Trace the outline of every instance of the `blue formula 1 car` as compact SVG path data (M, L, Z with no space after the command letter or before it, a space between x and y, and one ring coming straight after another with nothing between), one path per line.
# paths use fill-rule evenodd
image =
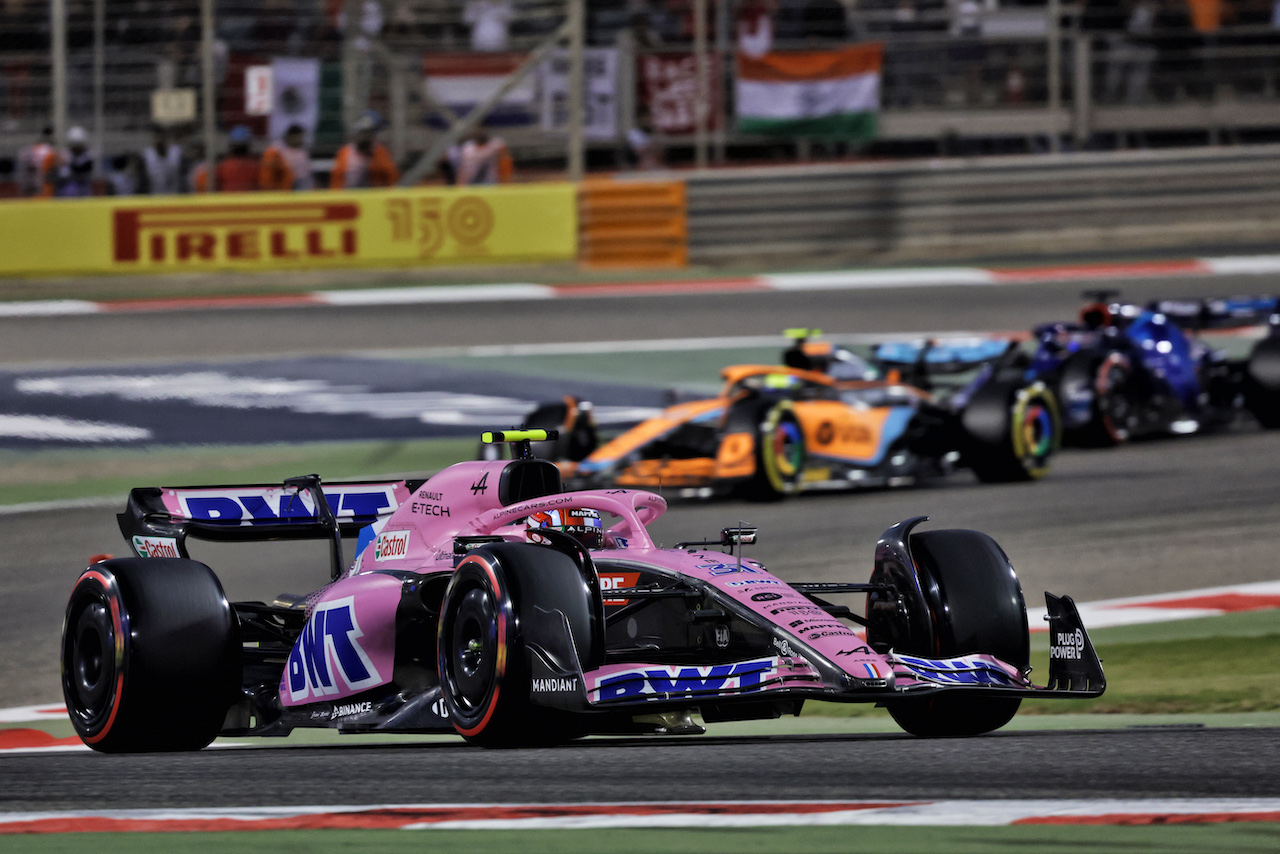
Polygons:
M1044 324L1034 330L1035 351L1028 369L1028 380L1040 380L1055 392L1062 410L1065 442L1078 445L1108 447L1133 437L1198 432L1233 422L1241 411L1248 411L1266 428L1280 428L1280 299L1273 297L1244 297L1154 301L1144 306L1120 302L1115 291L1088 291L1079 321ZM1234 360L1203 342L1200 331L1266 324L1267 335L1253 346L1247 358Z

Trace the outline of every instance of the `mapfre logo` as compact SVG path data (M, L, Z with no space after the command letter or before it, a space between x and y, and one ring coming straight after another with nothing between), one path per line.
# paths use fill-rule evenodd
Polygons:
M404 558L407 554L407 549L410 535L410 531L397 531L379 534L375 544L374 558L377 562Z
M318 202L239 203L155 206L116 209L113 214L113 260L118 264L192 264L227 261L271 263L357 256L359 204L355 202Z

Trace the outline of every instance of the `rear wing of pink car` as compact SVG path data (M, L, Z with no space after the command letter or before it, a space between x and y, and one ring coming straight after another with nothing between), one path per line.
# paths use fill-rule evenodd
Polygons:
M422 480L396 480L322 484L318 475L308 475L273 484L184 487L145 487L132 489L125 511L116 516L122 533L135 553L142 557L189 557L185 543L188 537L215 541L330 540L334 545L334 577L342 569L341 538L356 536L361 529L394 512L420 485Z

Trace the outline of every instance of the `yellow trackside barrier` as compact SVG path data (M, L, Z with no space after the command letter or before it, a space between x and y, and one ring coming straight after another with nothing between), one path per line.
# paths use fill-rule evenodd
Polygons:
M587 267L681 267L688 264L688 221L685 183L678 181L638 181L595 179L582 182L580 192L580 261Z
M257 270L341 267L405 266L564 260L577 257L577 187L569 182L486 187L430 188L294 193L217 194L176 197L130 197L95 199L18 200L0 203L0 275L107 273L164 273L211 270Z

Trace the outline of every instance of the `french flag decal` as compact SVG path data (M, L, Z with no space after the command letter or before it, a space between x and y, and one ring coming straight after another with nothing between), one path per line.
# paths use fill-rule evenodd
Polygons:
M863 665L869 674L869 678L881 678L877 668L871 663L864 662Z

